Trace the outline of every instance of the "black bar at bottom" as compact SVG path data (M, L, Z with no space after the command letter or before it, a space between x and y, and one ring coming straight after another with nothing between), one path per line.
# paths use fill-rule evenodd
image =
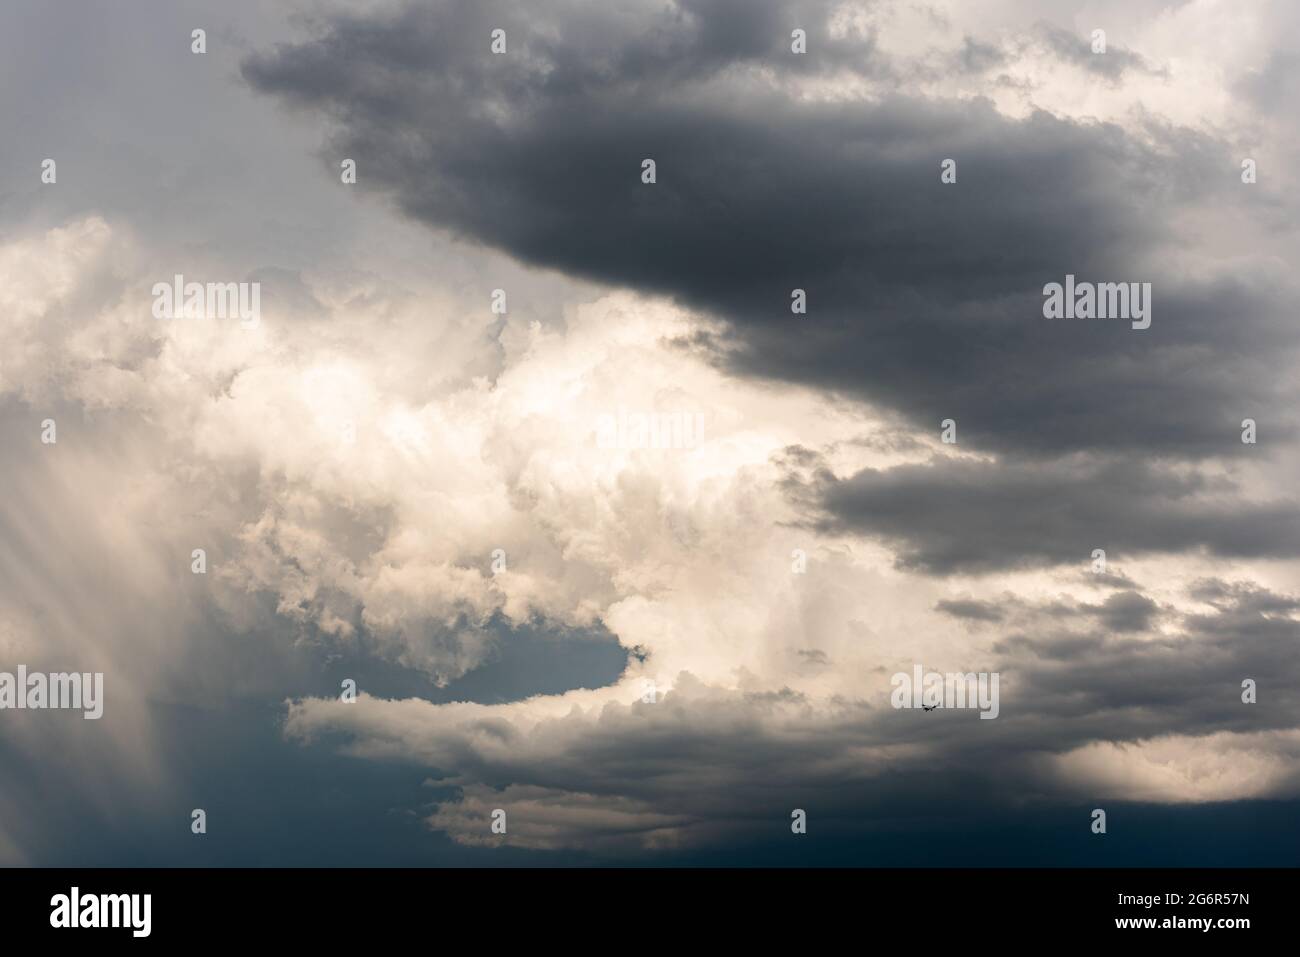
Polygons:
M433 946L452 944L449 935L469 934L494 947L510 937L540 945L547 936L613 931L621 936L603 938L611 948L641 937L649 947L690 939L694 927L731 940L772 944L774 936L844 934L851 940L912 942L918 946L958 939L981 942L1085 938L1189 941L1193 936L1220 944L1274 937L1287 929L1286 908L1298 873L1291 869L828 869L818 870L614 868L545 870L331 869L12 869L0 871L0 926L7 943L36 938L93 945L113 940L130 945L246 942L396 944L433 931Z

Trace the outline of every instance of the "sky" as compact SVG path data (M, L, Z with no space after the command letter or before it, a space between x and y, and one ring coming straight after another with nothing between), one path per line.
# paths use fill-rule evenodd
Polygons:
M665 0L167 2L10 0L0 11L0 479L0 672L103 672L105 713L0 709L0 865L1284 866L1300 860L1300 443L1297 439L1300 9L1290 2ZM1122 318L1046 318L1047 286L1077 282L1149 284L1149 328ZM258 288L257 319L159 316L157 287L175 278ZM896 677L916 670L998 677L996 708L899 706Z

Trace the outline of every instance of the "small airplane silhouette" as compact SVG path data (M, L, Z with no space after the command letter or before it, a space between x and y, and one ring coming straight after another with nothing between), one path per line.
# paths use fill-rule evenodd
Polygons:
M938 707L938 704L930 706L923 706L923 710L928 712L933 710Z

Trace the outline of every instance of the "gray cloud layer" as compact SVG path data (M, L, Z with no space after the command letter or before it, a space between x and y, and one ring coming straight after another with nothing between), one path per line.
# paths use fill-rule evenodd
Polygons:
M1300 508L1292 498L1260 503L1246 501L1233 481L1134 460L1077 458L1023 463L1014 468L982 461L937 458L928 464L862 471L842 481L824 469L813 471L805 483L792 472L792 493L810 504L819 527L860 532L897 544L899 564L941 574L959 570L987 570L1085 562L1094 548L1104 548L1111 561L1144 554L1208 549L1223 556L1293 558L1300 554Z

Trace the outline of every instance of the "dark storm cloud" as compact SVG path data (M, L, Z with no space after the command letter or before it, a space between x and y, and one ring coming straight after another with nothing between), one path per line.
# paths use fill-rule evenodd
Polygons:
M1208 550L1227 557L1294 557L1300 554L1300 505L1289 499L1260 503L1243 502L1233 482L1143 461L1078 457L1060 460L1025 462L1014 468L976 460L937 457L928 464L865 471L841 480L821 468L805 481L791 475L787 488L813 511L813 523L823 529L854 532L895 544L898 564L940 575L960 571L987 571L1048 564L1089 564L1094 548L1106 550L1108 562L1148 553Z
M387 194L411 217L539 266L664 294L726 320L725 330L694 342L742 372L810 383L885 404L929 432L946 416L958 419L965 439L996 450L1050 453L1087 447L1203 455L1223 452L1245 410L1268 409L1277 427L1291 421L1283 365L1295 338L1286 291L1260 277L1173 274L1161 258L1178 240L1174 217L1199 205L1254 203L1236 180L1237 157L1205 136L1152 123L1144 143L1112 125L1066 121L1041 112L1015 121L985 102L920 99L900 89L890 57L867 36L830 40L823 4L625 4L599 9L561 3L529 5L529 21L505 4L456 2L367 19L343 16L323 25L316 38L249 57L242 72L255 88L328 117L334 133L328 156L356 158L362 187ZM1091 281L1152 281L1153 327L1140 333L1123 321L1043 320L1042 287L1069 274ZM849 72L879 83L878 101L824 102L795 96L788 85L815 73L826 79ZM493 57L487 39L497 25L507 30L510 53ZM941 185L938 166L946 156L958 159L958 185ZM792 317L789 297L795 287L808 290L809 315ZM809 54L789 53L791 27L809 29ZM648 156L659 164L655 186L640 183L641 161ZM1107 64L1133 65L1116 49Z
M1008 654L1027 653L1035 657L1066 661L1099 653L1111 635L1150 632L1161 614L1160 605L1134 587L1113 594L1098 604L1063 599L1034 603L1009 594L1003 596L998 621L1010 618L1014 631L994 645L994 651ZM1069 625L1083 626L1084 631L1066 630Z
M1118 592L1097 604L1061 599L1039 603L1005 595L1001 603L1008 625L1007 637L994 643L995 669L1003 675L1003 713L995 723L1009 745L1067 750L1094 741L1135 741L1166 734L1207 734L1216 731L1240 732L1292 728L1300 719L1300 669L1292 653L1300 632L1297 599L1246 583L1214 581L1192 590L1190 598L1212 588L1220 599L1209 614L1162 612L1150 597L1134 590ZM1267 685L1271 698L1267 709L1242 706L1241 681L1250 676ZM1155 630L1156 617L1164 618L1167 628Z
M804 699L790 691L738 695L713 693L685 673L660 704L608 709L585 733L540 756L525 746L503 750L456 749L457 766L445 780L480 801L536 789L551 802L576 793L596 806L637 808L646 834L670 822L704 843L751 838L787 816L791 807L812 807L848 832L953 807L1001 808L1030 799L1061 800L1069 791L1041 774L1043 755L1060 755L1097 742L1141 742L1170 735L1202 736L1217 732L1262 733L1291 729L1300 718L1300 663L1293 653L1300 626L1294 618L1272 620L1262 608L1296 607L1295 599L1242 584L1220 583L1222 604L1206 616L1169 613L1171 628L1154 632L1154 602L1138 592L1120 593L1099 604L1006 598L1007 616L1017 630L995 646L988 660L961 662L966 669L999 671L1002 679L999 717L985 722L967 710L939 710L935 715L843 699L829 716L800 712ZM383 741L383 720L335 728L341 735ZM1242 678L1260 678L1268 702L1249 707L1240 700ZM875 698L888 694L890 676L882 670L863 691ZM763 721L784 714L786 734L772 735ZM1275 756L1285 765L1295 746L1279 738ZM618 839L636 838L638 824L629 820ZM570 820L555 825L587 834ZM1294 773L1281 790L1295 791ZM1258 631L1243 642L1242 629Z
M1211 613L1179 615L1168 633L1150 632L1150 617L1113 614L1124 606L1135 608L1144 603L1153 614L1154 602L1134 593L1122 593L1102 606L1101 631L1092 630L1087 621L1098 618L1096 606L1079 605L1078 630L1051 630L1052 613L1035 622L1036 611L1028 606L1021 621L1037 635L1018 635L1003 643L1001 669L1021 672L1019 706L1051 722L1062 722L1058 732L1072 737L1078 729L1066 730L1065 723L1087 727L1085 734L1095 740L1131 740L1159 734L1292 728L1300 719L1300 670L1293 651L1300 634L1300 620L1271 612L1278 608L1297 609L1296 599L1248 584L1216 583L1224 588L1225 601ZM1266 684L1274 696L1268 708L1243 707L1240 698L1242 680L1250 676Z

